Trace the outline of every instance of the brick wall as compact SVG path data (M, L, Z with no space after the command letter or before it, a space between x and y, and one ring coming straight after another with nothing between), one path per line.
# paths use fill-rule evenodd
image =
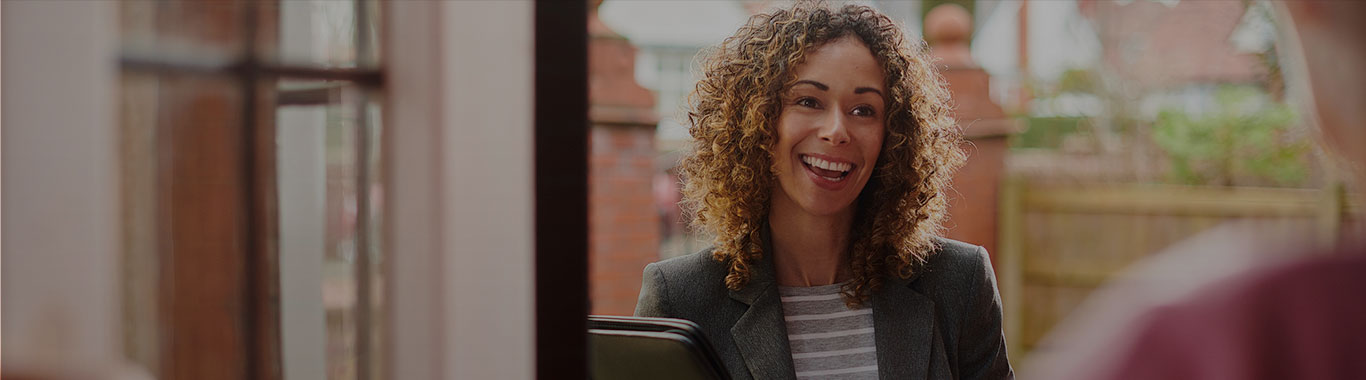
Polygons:
M591 313L627 315L632 313L640 286L642 270L645 265L658 259L660 219L653 200L652 183L654 172L654 128L608 126L596 125L591 132L590 175L589 181L590 229L590 287Z
M1000 182L1004 167L1004 159L1008 145L1007 136L1020 130L1018 122L1007 117L1003 109L989 98L990 76L973 61L968 46L971 36L971 15L959 5L946 4L934 7L927 15L925 22L926 38L941 67L941 72L951 93L956 119L963 131L966 141L962 147L968 154L967 162L954 176L953 189L948 192L950 204L949 217L945 222L946 237L984 246L995 261L997 230L997 205Z
M654 111L654 95L634 81L635 48L625 39L612 31L598 19L595 3L589 17L589 90L591 123L589 169L589 294L592 314L628 315L633 313L640 285L643 266L659 259L660 220L653 196L655 147L654 141L658 118Z

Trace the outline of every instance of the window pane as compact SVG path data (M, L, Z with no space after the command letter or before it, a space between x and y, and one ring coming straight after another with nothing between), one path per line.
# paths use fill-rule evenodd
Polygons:
M282 2L279 6L280 33L279 50L276 60L286 64L309 65L328 67L375 67L378 61L377 32L379 15L377 2L370 0L301 0Z
M281 341L285 379L339 379L374 378L359 375L363 370L375 373L375 360L380 357L376 348L381 300L381 261L378 227L382 186L375 172L378 161L378 103L353 86L331 82L282 82L276 118L280 231ZM360 293L368 288L368 298ZM359 334L369 334L368 342Z
M245 45L243 41L248 9L245 1L203 1L191 0L145 1L119 1L121 24L121 37L124 53L148 56L173 56L217 61L234 59L241 56Z
M121 219L122 223L124 279L123 284L124 348L131 360L156 374L159 368L159 297L158 290L159 268L157 224L157 124L159 83L154 75L123 74L120 87L121 182Z

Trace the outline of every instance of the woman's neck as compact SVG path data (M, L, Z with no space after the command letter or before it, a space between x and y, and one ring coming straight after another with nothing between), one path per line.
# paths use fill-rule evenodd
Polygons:
M770 209L768 220L771 232L774 268L777 281L781 286L816 286L833 284L848 280L851 276L847 263L849 237L853 219L852 207L843 212L832 215L811 215L789 200L775 200Z

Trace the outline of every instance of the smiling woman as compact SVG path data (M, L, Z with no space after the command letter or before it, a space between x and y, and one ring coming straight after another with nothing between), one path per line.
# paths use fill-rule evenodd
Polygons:
M907 41L900 26L868 6L850 5L835 10L818 3L803 2L752 18L737 33L704 54L703 78L697 84L689 117L693 148L681 165L686 205L694 226L715 236L712 249L646 266L636 315L684 318L699 324L734 378L1011 378L1002 334L1000 300L985 249L935 236L945 213L949 176L964 160L959 129L950 117L949 96L922 43Z
M882 72L867 47L856 38L845 37L814 50L793 74L798 79L783 97L783 106L776 123L778 142L774 156L774 169L779 185L773 195L772 212L791 216L777 219L785 223L801 216L823 216L837 214L838 219L851 220L853 210L850 206L870 177L881 147L885 124L881 111L886 107L881 94L884 81Z

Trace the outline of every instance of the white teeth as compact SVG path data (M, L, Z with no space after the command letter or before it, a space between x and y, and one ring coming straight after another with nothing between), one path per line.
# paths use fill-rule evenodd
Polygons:
M852 169L852 164L846 163L837 163L831 162L818 158L810 156L802 156L803 163L804 162L815 167L827 170L843 172L846 172Z

